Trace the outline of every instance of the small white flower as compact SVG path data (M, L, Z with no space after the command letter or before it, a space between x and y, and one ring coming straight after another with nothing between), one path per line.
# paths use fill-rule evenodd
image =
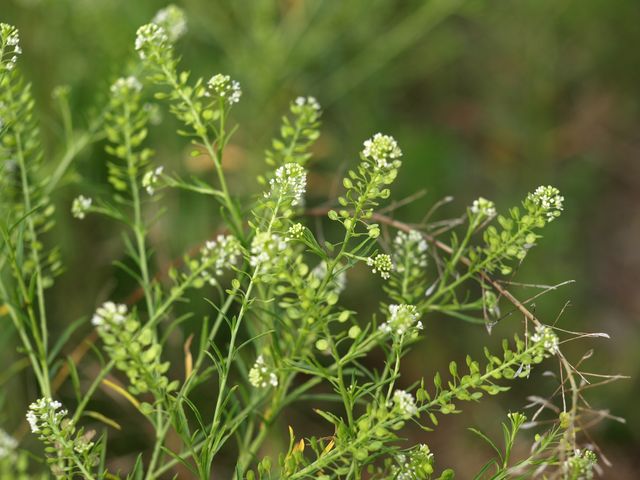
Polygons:
M150 54L156 53L165 48L169 38L166 31L160 26L154 23L150 23L142 26L137 30L135 44L135 48L140 58L144 59L148 58Z
M239 102L242 92L239 82L231 79L230 75L216 74L207 82L207 90L205 95L214 98L219 98L229 105L234 104Z
M17 47L19 47L19 35L17 30L13 30L15 31L7 38L7 45Z
M72 205L71 211L73 216L78 219L84 219L86 215L92 204L92 199L82 196L84 195L80 195L74 199Z
M73 447L74 451L80 454L84 454L90 451L94 445L94 443L88 440L85 435L76 438L75 442Z
M201 261L202 265L206 265L207 269L202 272L201 276L213 286L217 283L216 277L220 277L223 273L224 269L230 268L237 264L242 253L239 242L233 235L218 235L215 240L207 241L201 251Z
M7 433L7 432L0 428L0 462L4 459L8 458L13 455L14 452L18 445L17 440Z
M565 474L565 478L570 478L576 480L592 480L594 477L594 469L597 464L597 456L593 451L586 449L584 450L576 449L573 456L569 457L563 464L563 469Z
M530 338L533 343L542 345L546 352L552 355L558 353L559 349L559 340L557 336L554 332L552 328L544 325L536 325L534 334L532 334Z
M401 415L405 418L409 418L414 416L418 414L418 408L415 402L415 400L412 394L403 390L395 390L393 397L393 402L395 406Z
M92 318L91 323L96 327L102 327L108 329L113 324L117 325L122 323L126 320L128 312L127 306L123 304L117 304L111 301L107 301L100 307L96 311Z
M421 480L431 477L427 476L429 471L432 471L432 467L434 461L433 454L426 444L419 444L408 451L395 456L396 465L392 466L393 480ZM431 467L430 470L424 467Z
M62 406L61 402L55 401L48 397L43 397L30 404L29 409L26 415L27 420L33 433L42 433L43 429L49 428L51 424L58 426L67 414L67 410L59 410Z
M390 273L394 267L391 258L388 254L378 254L374 257L367 258L366 262L368 266L372 267L372 273L379 273L381 277L386 280L390 277Z
M48 447L53 447L57 450L61 448L60 444L71 444L73 449L79 453L86 453L95 445L90 440L94 433L88 432L81 436L75 436L76 431L73 421L67 418L68 412L66 409L62 409L62 404L47 397L43 397L30 404L26 417L32 432L38 434L38 438L44 442Z
M398 231L394 241L394 265L396 265L397 271L401 273L405 271L405 265L407 258L410 262L410 266L427 267L427 256L428 244L419 231L411 230L410 232Z
M163 28L171 42L175 42L185 34L187 30L187 24L184 11L180 8L172 4L158 11L151 22Z
M481 215L490 218L496 216L496 211L494 203L482 197L475 200L470 208L471 213L475 215Z
M26 415L26 418L30 426L32 433L37 433L39 432L38 419L33 411L29 410Z
M266 364L263 355L259 355L249 373L249 380L252 385L257 388L266 388L270 386L274 387L278 386L278 379L274 370Z
M145 103L142 107L148 116L150 124L156 126L162 124L162 112L158 105L154 103Z
M19 44L19 32L14 26L4 23L0 23L0 47L4 45L4 51L2 57L4 58L0 58L0 72L3 66L8 70L13 70L14 67L17 61L17 57L23 52Z
M546 216L548 222L550 222L561 215L563 208L564 197L560 195L560 191L556 187L550 186L539 186L534 192L529 194L527 198L535 205L539 207Z
M154 169L147 171L144 175L142 179L142 185L145 189L149 195L154 195L157 185L163 172L163 166L159 166Z
M271 234L267 232L258 232L252 241L249 261L251 266L255 267L259 267L263 270L268 270L281 260L281 255L286 249L288 245L287 239L283 238L276 234Z
M377 133L372 137L364 142L364 147L362 152L363 156L374 161L377 167L381 169L386 169L397 166L396 160L402 156L402 152L399 147L396 141L393 137L379 133Z
M302 107L306 106L311 107L311 109L317 112L321 111L321 106L314 96L310 96L304 97L300 96L295 99L295 103L298 107Z
M129 76L127 77L122 77L118 79L114 82L110 88L112 94L121 96L129 94L131 91L136 93L142 91L142 85L138 79L134 76Z
M14 29L12 33L7 37L7 42L6 40L7 45L17 47L19 46L19 34L17 29Z
M342 270L336 274L335 273L333 278L330 282L329 286L335 293L339 294L343 292L346 287L346 271ZM311 271L311 275L322 281L324 280L327 274L327 263L323 260Z
M265 198L287 198L291 199L291 205L295 206L303 203L304 197L306 190L306 171L302 166L296 163L288 163L276 169L275 176L269 182L271 190L265 194Z
M401 336L413 329L418 330L422 330L423 328L422 322L419 322L420 314L416 306L403 304L399 305L393 304L388 306L389 312L388 321L381 324L379 328L383 333L393 333L394 335Z
M295 239L300 239L303 235L305 230L304 226L300 223L296 223L289 228L287 232L288 237L287 238L288 240Z

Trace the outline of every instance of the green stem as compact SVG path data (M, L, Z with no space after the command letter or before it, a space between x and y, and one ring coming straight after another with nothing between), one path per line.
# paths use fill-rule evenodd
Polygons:
M133 228L136 244L139 268L140 268L142 281L142 288L144 292L148 314L152 318L154 314L154 301L148 266L148 260L145 239L145 226L142 218L140 194L137 175L138 166L136 166L131 144L131 127L130 118L131 114L129 106L126 102L124 108L124 112L126 120L124 128L124 143L125 141L127 169L134 211Z
M488 257L477 263L470 266L470 268L465 273L461 275L448 285L441 283L439 288L434 294L430 296L424 304L425 307L428 307L435 302L438 298L451 291L481 271L489 264L502 257L502 253L495 256ZM526 233L528 229L525 228L521 229L511 238L511 242L505 245L502 252L506 251L506 249L520 237Z
M23 199L27 216L26 220L31 242L31 254L34 264L36 272L36 291L40 324L39 331L35 325L32 325L34 337L38 343L42 373L43 384L41 386L43 396L50 397L51 392L48 369L48 333L44 294L44 289L42 279L42 269L38 252L36 231L31 214L32 208L32 203L30 193L30 187L27 176L26 163L20 134L15 132L17 155L21 176ZM24 290L25 300L29 304L30 316L34 322L35 314L32 309L31 304L31 296ZM23 281L22 274L24 273L17 271L18 277Z
M469 224L463 240L459 245L455 253L452 258L448 263L442 275L440 282L441 286L445 284L449 274L453 273L457 264L466 248L477 225L475 220Z
M359 196L358 201L355 207L353 216L351 219L352 222L346 230L344 238L339 252L329 264L327 267L327 273L320 287L320 290L324 290L333 276L333 272L346 252L349 242L352 237L367 200L372 186L378 178L374 177L369 181L363 194Z
M224 198L224 203L231 216L235 234L242 240L243 238L242 219L233 202L230 195L222 168L221 156L214 148L212 143L209 139L206 134L207 129L201 120L200 116L191 99L182 89L176 77L175 71L171 71L165 64L160 67L169 84L189 109L190 114L193 119L194 130L204 146L208 154L214 163L216 172L222 191ZM220 131L220 136L224 133Z
M164 422L162 409L158 409L156 416L156 422L154 426L156 431L156 439L154 445L152 456L147 468L147 473L144 479L149 480L155 478L155 467L160 458L161 449L170 426L170 422Z
M394 347L395 360L393 372L389 385L386 398L387 402L389 402L391 398L393 392L393 388L395 384L395 379L398 377L399 373L401 354L401 348L394 342ZM400 346L402 344L403 337L399 340Z
M260 273L263 264L258 263L255 267L250 279L239 313L232 327L230 342L225 367L222 372L219 383L219 389L209 436L211 442L220 424L220 419L222 412L222 405L225 394L227 380L235 352L235 344L240 326L249 306L251 295L256 279ZM272 213L266 232L270 234L278 214L281 202L279 197ZM220 442L222 437L218 435L217 440L212 442L209 449L210 452L217 452L220 446Z
M5 287L0 276L0 295L2 296L3 302L7 307L9 311L9 314L27 353L30 362L40 386L44 391L43 386L46 382L44 380L44 375L31 343L27 333L23 326L23 325L14 308L9 303L9 298Z

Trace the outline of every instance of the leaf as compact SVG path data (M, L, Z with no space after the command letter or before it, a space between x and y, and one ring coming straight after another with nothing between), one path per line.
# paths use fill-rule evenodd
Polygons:
M193 372L193 357L190 350L191 344L195 335L191 334L187 339L184 344L183 348L185 356L185 381L188 380Z
M62 349L65 343L78 328L85 323L86 319L84 318L80 318L73 322L64 329L61 333L53 347L51 348L47 359L49 363L52 363L55 358Z
M482 480L485 472L492 466L495 466L497 470L499 468L498 464L495 459L492 459L485 463L478 473L474 476L474 480Z
M296 443L292 451L293 453L298 452L303 453L305 448L305 446L304 439L300 439L300 441Z
M452 310L442 310L442 313L449 316L474 324L485 324L485 320L482 318L475 317L468 315Z
M501 463L503 460L502 453L500 450L490 438L478 429L471 427L467 429L477 435L490 445L497 454Z
M326 446L323 450L320 456L322 456L328 453L332 450L335 445L335 439L331 439L331 440Z
M197 471L187 459L177 454L170 449L162 446L162 451L174 459L194 474L195 478L197 475Z
M140 402L122 387L119 385L107 379L103 379L102 382L105 386L118 393L129 401L136 409L140 410Z
M67 359L67 366L72 382L74 392L76 397L76 401L79 402L81 401L82 395L79 378L75 364L70 356Z
M314 253L320 257L323 260L327 261L328 257L324 249L320 245L317 241L315 237L312 233L308 228L304 227L304 233L302 239L303 243Z
M85 410L84 414L101 422L118 430L122 430L121 426L114 420L96 411Z
M314 409L315 412L319 415L326 419L326 420L337 427L340 423L340 419L334 415L328 412L323 411L319 409Z

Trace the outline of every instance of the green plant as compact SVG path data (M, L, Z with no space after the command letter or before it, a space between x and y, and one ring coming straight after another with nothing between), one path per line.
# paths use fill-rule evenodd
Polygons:
M0 296L37 382L41 398L32 404L26 418L42 443L52 475L61 478L160 478L180 472L203 480L229 467L234 478L453 478L452 469L437 471L433 453L423 444L402 448L402 430L415 424L427 431L438 428L439 416L459 413L461 406L507 390L511 381L530 378L533 368L552 356L558 359L563 378L552 396L571 394L530 456L511 465L511 450L524 416L514 413L505 429L505 452L489 462L480 471L499 479L515 468L536 465L535 474L587 479L596 465L594 454L580 451L580 420L591 411L581 395L583 375L564 357L556 328L541 322L493 276L509 276L541 237L541 230L562 213L564 199L555 187L540 187L505 215L498 215L494 203L480 197L467 209L459 228L447 229L449 243L378 212L402 166L402 151L393 137L379 133L365 141L357 164L341 182L345 192L327 206L306 207L304 198L313 143L319 136L321 109L314 97L295 98L265 156L270 170L257 180L264 192L254 198L236 198L228 186L222 156L235 130L229 116L242 94L239 83L222 74L196 79L181 67L173 45L185 32L185 15L171 5L138 30L135 44L138 60L110 87L109 99L95 121L108 154L107 179L111 189L76 198L69 209L75 218L101 214L121 225L128 258L115 263L138 284L144 301L134 308L109 300L98 307L91 321L103 346L94 352L101 366L86 388L82 388L73 358L65 362L78 403L71 418L55 396L51 377L62 368L61 346L80 324L76 321L53 345L49 340L45 291L62 271L59 250L45 247L55 214L50 199L71 166L70 153L50 177L42 174L43 155L30 91L15 65L20 52L17 30L5 24L0 27L0 114L2 169L2 244ZM505 338L499 355L485 346L483 363L467 354L464 368L451 361L447 381L437 372L430 383L422 378L400 385L402 358L430 331L425 319L442 314L476 323L507 323L498 306L509 301L524 317L522 324L512 325L513 339ZM161 215L151 209L170 188L208 197L219 206L222 232L169 269L166 281L159 277L149 232ZM98 436L77 426L92 419L113 427L117 422L88 408L101 384L109 386L146 420L154 435L147 453L139 453L124 474L110 464L107 427ZM215 183L199 178L186 179L157 165L147 139L156 107L151 102L164 103L180 125L178 133L189 140L193 157L203 155L214 165ZM325 423L323 433L301 440L290 426L288 446L275 462L260 453L269 438L281 436L279 421L285 410L309 405ZM378 312L369 319L343 306L349 276L365 267L384 282ZM163 356L180 333L184 336L185 370L181 376ZM181 304L196 295L211 305L214 318L198 318ZM306 225L309 216L326 217L331 239L323 239ZM15 463L17 444L7 436L0 461ZM123 387L108 378L115 371L122 372ZM392 242L383 241L389 227L398 230ZM380 364L370 357L382 355Z

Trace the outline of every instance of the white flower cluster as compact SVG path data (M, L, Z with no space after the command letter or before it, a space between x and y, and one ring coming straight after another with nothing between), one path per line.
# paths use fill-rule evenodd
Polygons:
M187 29L187 24L184 11L180 8L172 4L158 11L152 20L152 23L157 25L164 29L168 37L170 42L174 43L186 33Z
M154 169L147 171L144 175L142 179L142 187L146 190L149 195L154 195L156 189L161 176L163 172L163 166L159 166Z
M430 478L433 471L433 465L434 461L433 454L426 444L419 444L410 451L396 455L395 460L397 465L393 467L392 471L394 480L421 480Z
M287 233L288 237L287 237L289 240L294 239L300 239L303 235L305 230L303 225L300 223L295 223L288 229Z
M2 429L0 429L0 461L4 459L12 456L14 452L18 445L17 439L15 439L5 431Z
M84 195L80 195L74 199L72 205L71 210L73 218L81 219L85 219L86 215L92 204L92 199L82 196Z
M545 350L550 354L557 354L559 345L559 340L557 336L554 332L552 328L544 325L536 325L535 329L535 333L531 335L530 340L535 344L541 344Z
M388 306L389 314L388 321L381 324L379 328L383 333L387 334L391 333L398 336L401 336L412 330L416 331L424 329L421 320L419 322L420 314L416 306L403 304L400 305L392 304Z
M556 187L550 186L540 186L532 193L528 194L528 199L535 205L541 208L546 217L548 222L550 222L562 214L564 197L560 195L560 191Z
M490 218L496 216L496 211L495 206L493 202L482 197L475 200L470 208L472 214Z
M390 255L386 254L378 254L374 257L369 257L366 262L368 266L372 267L372 273L379 273L382 278L386 280L390 277L390 273L394 268Z
M410 232L398 231L394 241L395 250L394 253L394 261L397 271L401 273L406 269L405 260L409 257L412 266L427 267L427 256L428 244L419 231L411 230Z
M280 259L282 252L286 250L288 243L287 239L275 234L267 232L258 232L252 241L249 260L251 266L256 267L260 266L262 270L267 270L274 266Z
M148 117L150 124L156 126L161 124L163 119L162 112L159 106L155 103L151 103L147 102L142 107Z
M12 159L8 159L10 160L6 160L4 165L4 169L7 174L13 174L17 172L19 167L17 161ZM0 106L1 108L1 103Z
M32 403L29 407L26 417L31 429L32 433L44 433L49 430L51 425L58 427L62 422L68 413L65 409L58 410L62 407L62 404L47 397L43 397Z
M233 235L218 235L215 240L207 241L201 251L201 264L211 266L200 275L213 286L217 283L217 278L223 274L224 269L236 265L242 253L239 241Z
M276 169L275 176L269 182L271 188L270 191L265 193L265 198L274 198L291 199L291 205L296 206L304 203L304 195L306 191L306 185L307 175L305 169L300 165L296 163L288 163Z
M77 453L82 454L89 452L93 447L95 443L89 440L95 435L95 430L91 430L82 435L75 438L73 448Z
M3 66L8 70L12 70L17 62L18 55L22 54L22 50L19 44L19 32L14 26L4 23L0 23L0 51L2 55L0 59L0 69L1 71ZM5 57L8 58L5 65Z
M205 94L206 96L220 99L229 105L234 104L239 102L242 92L239 82L231 79L230 75L216 74L207 82L207 90Z
M74 451L80 454L85 454L94 447L94 443L90 441L95 432L91 431L73 438L76 431L72 420L67 418L68 412L66 409L62 409L62 404L47 397L43 397L32 403L29 407L26 417L31 429L32 433L39 434L39 438L49 445L59 449L67 442L71 443Z
M134 76L130 76L126 77L122 77L118 79L111 85L110 90L113 95L121 96L125 96L132 92L136 93L142 91L142 85L138 79Z
M274 369L268 366L265 361L263 355L259 355L249 372L249 380L252 385L257 388L265 388L271 386L276 387L278 384L278 379Z
M346 271L343 270L336 274L335 274L329 285L329 286L335 293L339 294L343 292L346 287ZM323 260L311 271L311 275L323 282L327 274L327 263Z
M314 96L310 96L304 97L300 96L295 99L295 104L299 107L303 107L307 106L317 112L321 111L321 106Z
M393 167L397 168L399 165L398 159L402 156L402 152L399 147L396 141L392 136L377 133L372 137L364 142L364 148L362 152L363 156L375 162L376 166L380 169L386 170Z
M566 474L566 478L570 478L574 480L592 480L594 477L594 469L597 463L597 456L593 451L586 449L584 450L576 449L573 456L566 460L564 464L564 473Z
M95 327L109 329L109 325L118 325L123 323L127 319L128 311L127 306L123 304L117 304L111 301L108 301L98 308L92 318L91 322Z
M164 28L154 23L150 23L142 26L136 31L135 49L138 53L139 57L144 60L150 56L154 51L156 52L165 48L170 38Z
M403 390L395 390L393 397L393 403L396 409L401 416L405 418L410 418L418 414L418 408L415 402L415 400L412 394Z

